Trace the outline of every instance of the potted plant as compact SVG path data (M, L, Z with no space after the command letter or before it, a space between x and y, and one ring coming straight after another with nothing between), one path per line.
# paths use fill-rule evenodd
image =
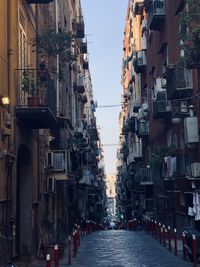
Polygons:
M38 98L38 93L36 80L36 76L34 72L34 70L26 69L22 71L21 84L21 90L24 91L27 96L27 105L30 106L36 106L41 105L41 100L39 96Z

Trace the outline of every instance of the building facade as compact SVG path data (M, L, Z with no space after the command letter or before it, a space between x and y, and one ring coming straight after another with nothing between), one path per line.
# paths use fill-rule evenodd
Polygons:
M198 78L198 64L188 64L188 56L186 48L188 42L182 37L184 29L184 14L189 14L195 10L190 1L169 1L159 0L147 1L131 0L128 5L124 38L124 53L122 70L123 102L120 118L120 128L117 171L117 205L118 213L123 213L127 220L139 216L153 217L158 221L180 231L189 226L199 228L199 218L193 214L188 215L188 209L193 207L193 199L198 196L200 174L198 174L199 162L199 112L198 89L199 85ZM185 37L189 33L185 30Z
M116 212L116 192L115 188L116 180L116 175L114 174L109 174L111 175L106 175L106 188L107 202L107 206L108 206L107 210L108 216L115 216Z
M0 5L1 22L0 27L1 36L0 51L0 78L1 82L0 91L0 116L1 120L0 131L0 244L1 265L11 257L16 257L30 260L41 248L53 243L63 244L76 221L90 219L100 222L105 214L105 177L103 163L103 156L100 146L100 137L96 125L95 110L87 51L87 43L84 23L80 1L44 0L1 0Z

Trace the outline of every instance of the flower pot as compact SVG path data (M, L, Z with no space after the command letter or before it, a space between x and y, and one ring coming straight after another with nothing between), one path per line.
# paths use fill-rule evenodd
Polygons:
M28 96L27 101L28 106L40 106L41 104L41 99L38 97L29 97Z

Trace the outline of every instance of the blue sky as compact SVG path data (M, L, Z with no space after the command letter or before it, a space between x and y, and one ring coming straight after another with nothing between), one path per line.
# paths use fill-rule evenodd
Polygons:
M122 88L121 83L121 71L123 51L123 36L128 0L82 0L82 6L85 23L85 30L88 42L89 62L94 94L94 100L98 101L98 106L114 104L120 104ZM118 122L120 107L115 107L113 108L98 108L96 112L97 124L100 128L101 139L103 144L117 144L118 140L118 134L119 122ZM104 146L104 156L106 168L106 174L114 173L116 169L116 146Z

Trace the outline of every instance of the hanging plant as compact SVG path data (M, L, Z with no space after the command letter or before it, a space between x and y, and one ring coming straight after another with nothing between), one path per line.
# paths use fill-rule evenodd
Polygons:
M199 68L200 64L200 0L185 0L186 3L185 8L180 14L178 19L179 27L179 35L180 47L183 52L183 61L186 67L189 68Z

